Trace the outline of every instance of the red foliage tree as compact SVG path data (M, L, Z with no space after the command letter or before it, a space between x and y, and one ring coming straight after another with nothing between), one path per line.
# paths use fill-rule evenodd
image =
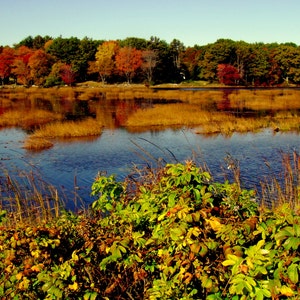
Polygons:
M220 83L227 85L237 85L240 79L240 75L237 69L233 66L229 64L219 64L217 70L217 76L219 80Z
M31 56L34 52L33 50L25 46L22 46L18 48L16 52L17 54L15 57L13 64L13 74L17 77L17 81L22 84L28 85L30 83L31 77L30 71L30 67L28 63Z
M15 54L15 50L9 47L5 47L0 54L0 74L1 82L3 83L11 74L12 70L12 66L14 59Z
M65 84L69 85L73 85L76 80L76 72L73 70L71 65L67 64L63 64L60 68L60 72L61 78Z
M142 51L135 48L129 47L122 47L124 48L120 48L117 54L115 59L116 61L116 66L119 71L124 74L129 84L131 81L133 76L138 68L141 67L143 61L142 58Z

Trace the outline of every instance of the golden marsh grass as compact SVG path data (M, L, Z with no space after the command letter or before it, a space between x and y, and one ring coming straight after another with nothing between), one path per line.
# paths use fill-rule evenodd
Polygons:
M38 129L26 139L24 144L24 148L32 150L39 150L47 148L52 147L53 143L47 139L64 138L84 137L91 136L96 136L101 134L102 128L98 121L91 118L85 120L79 121L73 121L55 122L46 124L42 126Z
M156 105L152 108L138 110L128 118L126 125L131 130L135 127L145 128L153 126L159 126L163 127L170 126L176 126L199 127L197 130L198 133L220 133L229 134L235 131L242 132L257 131L266 128L270 128L278 130L299 130L300 122L300 116L292 116L284 117L281 113L277 116L272 117L249 118L239 117L223 112L211 112L199 109L199 105L181 104L166 104L162 105Z
M244 108L256 110L273 110L296 109L300 109L300 90L291 90L287 89L285 90L261 90L257 91L251 90L240 90L239 93L233 93L229 95L230 103L232 108Z

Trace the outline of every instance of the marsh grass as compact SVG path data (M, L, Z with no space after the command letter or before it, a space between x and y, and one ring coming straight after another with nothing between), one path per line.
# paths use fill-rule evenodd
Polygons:
M31 135L32 137L47 138L63 138L82 137L87 136L100 135L102 131L101 127L97 121L91 118L79 121L69 121L55 122L47 124L42 126L38 129Z
M18 175L14 176L9 175L8 172L3 172L0 178L0 210L6 210L8 214L8 217L6 221L6 225L11 225L21 223L31 223L35 224L43 222L53 218L58 217L64 207L64 204L61 198L59 198L57 190L51 185L45 182L43 179L32 172L27 174L23 173L19 173Z
M240 90L237 94L236 92L229 95L230 103L231 107L234 108L244 109L245 108L255 110L274 110L299 109L300 97L300 90L292 89L283 89L285 90L277 89L272 89L270 90Z
M275 172L271 175L266 178L261 183L261 198L262 204L270 204L275 207L284 203L288 203L292 207L300 212L300 154L294 150L292 154L285 153L281 153L282 168L282 172L279 173ZM268 167L270 165L267 163ZM269 171L272 173L272 170Z
M186 126L197 127L196 132L203 134L221 133L226 134L230 134L236 131L239 132L243 132L256 131L272 126L271 119L267 117L265 118L247 118L235 117L234 115L223 112L212 112L205 110L201 110L197 104L186 104L176 104L156 105L152 108L137 111L128 118L126 125L131 131L134 128L146 128L150 126L163 127L181 125Z
M84 120L78 121L66 121L49 123L42 126L38 129L26 139L24 144L24 148L32 150L39 150L47 148L52 147L52 142L48 139L63 138L73 138L80 137L97 136L101 134L102 130L101 124L97 120L90 118Z

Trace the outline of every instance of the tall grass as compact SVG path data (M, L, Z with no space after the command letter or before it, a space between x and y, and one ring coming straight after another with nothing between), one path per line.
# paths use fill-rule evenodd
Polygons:
M57 189L51 185L47 183L40 177L33 173L26 173L22 172L15 176L11 176L7 171L3 171L0 180L0 210L6 210L8 213L8 218L7 222L10 224L27 223L40 223L59 216L64 206L62 199L58 195Z
M292 207L300 213L300 155L296 150L291 154L285 153L281 153L282 167L282 172L279 173L275 172L271 175L266 178L261 183L261 200L263 204L272 204L273 206L277 206L284 203L288 203ZM269 171L272 173L272 170Z

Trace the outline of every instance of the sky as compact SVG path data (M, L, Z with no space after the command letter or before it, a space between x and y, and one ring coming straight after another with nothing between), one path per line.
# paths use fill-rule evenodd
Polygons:
M0 46L12 46L29 36L48 35L54 38L61 36L65 38L76 37L80 39L87 37L96 40L109 40L124 39L128 37L135 37L148 39L153 35L169 43L174 39L181 41L185 46L204 45L214 42L218 39L223 38L252 43L260 42L267 43L275 42L279 43L292 42L300 46L300 0L202 0L0 0Z

